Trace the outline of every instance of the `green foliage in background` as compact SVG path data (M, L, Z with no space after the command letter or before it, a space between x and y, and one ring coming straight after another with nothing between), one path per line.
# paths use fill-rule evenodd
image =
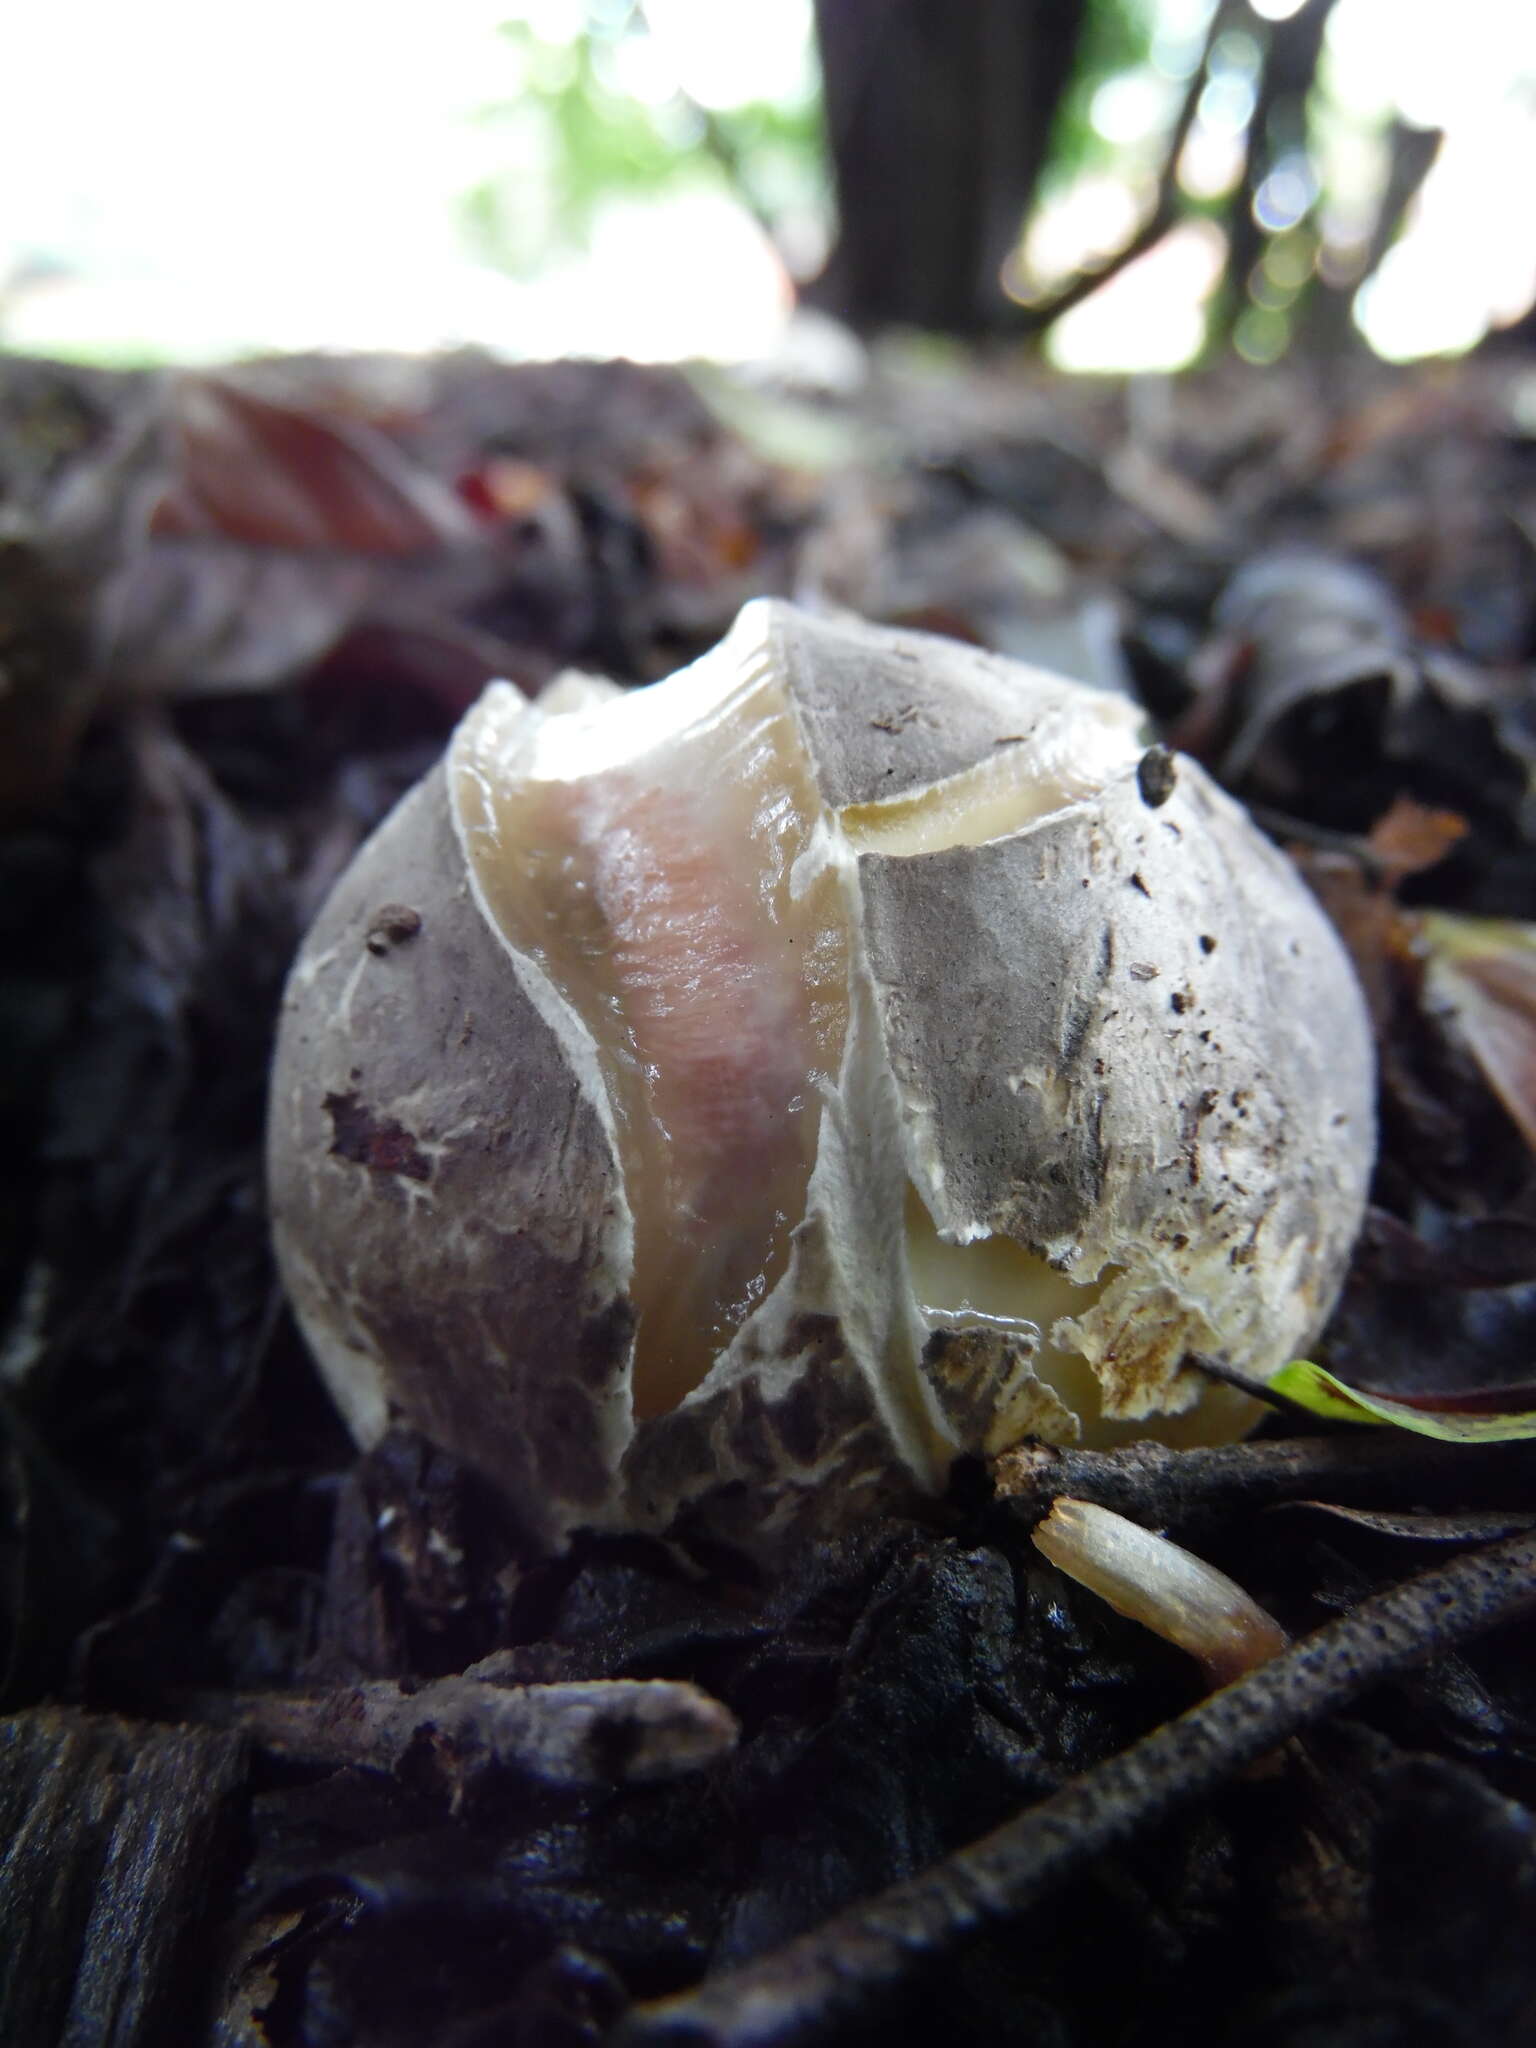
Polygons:
M645 197L693 183L726 184L772 233L795 210L827 211L819 99L813 93L796 102L755 101L723 109L701 107L680 90L654 99L637 98L624 76L624 46L647 39L651 33L640 0L590 0L582 26L566 40L549 40L526 21L507 20L499 30L516 55L526 86L521 95L482 108L481 124L506 136L511 157L522 166L484 178L464 199L465 224L479 255L517 274L531 274L563 248L582 247L600 205L614 197Z
M1110 78L1145 67L1151 58L1157 22L1157 0L1093 0L1087 5L1074 76L1065 92L1054 123L1043 185L1047 194L1065 188L1086 173L1112 168L1121 152L1093 126L1091 112L1096 94Z
M524 89L480 110L481 125L507 142L508 166L481 179L462 201L465 226L478 256L516 274L531 275L564 249L584 247L596 212L613 197L644 197L704 180L727 185L781 244L797 240L785 223L812 217L824 233L830 229L831 205L819 97L813 90L791 101L758 100L724 109L702 108L680 91L658 99L637 98L624 71L625 47L651 35L642 0L588 0L577 29L554 39L523 19L507 20L499 31L515 55ZM1114 167L1118 149L1092 125L1093 99L1106 80L1148 65L1158 29L1158 0L1088 0L1076 72L1054 123L1044 189L1061 190L1085 173ZM807 75L816 73L808 50Z
M1116 247L1089 246L1076 273L1022 278L1024 314L1041 313L1029 330L1038 340L1056 316L1183 222L1206 220L1219 229L1226 269L1202 308L1209 350L1233 347L1252 363L1270 363L1298 340L1335 353L1359 344L1351 319L1356 293L1390 249L1438 147L1439 135L1396 120L1368 146L1331 105L1318 58L1336 0L1308 0L1277 16L1238 0L1082 0L1077 63L1055 110L1036 207L1109 176L1123 183L1143 215ZM772 237L792 274L807 281L819 268L836 226L813 51L806 48L803 86L782 98L706 107L667 77L676 47L651 29L644 0L569 0L569 13L546 6L504 23L501 32L517 78L512 91L480 112L489 168L462 201L465 229L478 257L527 277L585 245L605 204L700 187L730 190ZM1230 174L1219 150L1192 179L1185 142L1229 143ZM1009 308L999 292L997 332L1009 332Z

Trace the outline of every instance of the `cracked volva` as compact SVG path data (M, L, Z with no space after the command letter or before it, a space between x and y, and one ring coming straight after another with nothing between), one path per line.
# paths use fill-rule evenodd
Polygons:
M1131 703L952 643L757 601L715 651L669 680L632 693L572 675L534 704L495 684L463 720L444 761L385 821L333 892L291 973L273 1080L269 1177L282 1274L315 1358L361 1443L399 1422L472 1462L500 1489L535 1545L558 1546L575 1527L701 1526L757 1552L914 1492L940 1490L954 1457L1044 1439L1221 1441L1248 1427L1255 1404L1191 1362L1204 1357L1260 1382L1314 1338L1331 1308L1360 1219L1373 1152L1371 1035L1347 960L1290 864L1193 762L1160 756L1149 776L1139 714Z

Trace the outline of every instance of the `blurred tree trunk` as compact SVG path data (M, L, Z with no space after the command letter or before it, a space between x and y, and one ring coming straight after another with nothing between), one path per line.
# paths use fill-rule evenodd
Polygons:
M1076 57L1087 0L815 0L829 147L836 182L841 230L827 266L807 297L864 332L899 323L970 337L1006 330L1016 316L999 284L999 269L1016 242L1048 153L1052 124Z
M1287 159L1308 161L1310 134L1308 104L1318 70L1326 29L1338 0L1305 0L1295 13L1271 24L1246 139L1244 171L1228 202L1223 223L1228 249L1222 286L1212 323L1212 338L1226 342L1251 297L1255 271L1264 254L1272 232L1260 217L1260 192L1268 176Z
M1396 116L1387 132L1388 168L1373 230L1354 270L1346 277L1333 281L1316 278L1303 302L1297 337L1316 353L1338 355L1365 345L1352 319L1353 304L1360 289L1375 273L1398 238L1410 208L1437 159L1443 139L1442 130L1415 126Z

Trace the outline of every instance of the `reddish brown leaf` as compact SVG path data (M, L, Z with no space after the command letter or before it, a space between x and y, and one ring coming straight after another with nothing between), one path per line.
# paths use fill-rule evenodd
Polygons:
M462 499L364 423L333 418L260 396L231 377L180 377L172 387L171 423L177 473L156 511L154 531L165 535L214 534L255 546L300 550L338 550L391 557L418 554L473 539L481 528Z
M1436 866L1468 834L1468 821L1456 812L1430 808L1406 796L1399 796L1372 828L1367 843L1384 882L1394 888L1410 877Z

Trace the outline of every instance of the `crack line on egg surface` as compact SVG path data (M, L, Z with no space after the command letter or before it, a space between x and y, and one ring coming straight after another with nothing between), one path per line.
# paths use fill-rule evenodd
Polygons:
M1138 751L1129 734L1106 721L1097 736L1100 743L1086 766L1076 754L1066 759L1060 718L1048 711L1030 732L1010 741L987 759L898 795L844 806L838 814L839 825L857 853L877 853L893 858L908 858L1017 837L1077 811L1103 795L1110 782L1133 771Z

